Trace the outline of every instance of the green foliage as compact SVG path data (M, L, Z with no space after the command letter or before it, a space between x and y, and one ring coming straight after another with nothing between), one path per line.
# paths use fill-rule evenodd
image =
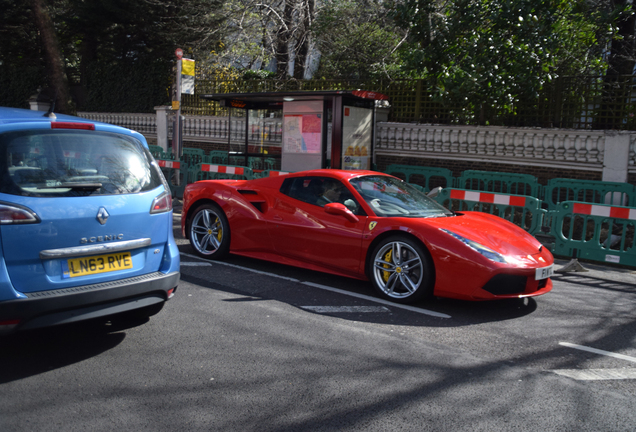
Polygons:
M604 40L599 37L602 23L599 12L591 9L586 0L458 0L442 5L426 0L408 0L396 6L395 19L410 32L409 46L401 52L408 70L427 78L435 90L432 98L454 106L461 106L467 119L477 118L486 121L485 112L493 109L503 113L514 113L524 102L537 100L545 85L558 76L597 73L603 68L601 52Z
M153 108L158 105L166 105L170 100L169 88L171 83L170 63L156 59L153 63L148 61L142 62L119 63L94 62L87 72L88 89L87 97L82 109L89 111L124 112L154 112Z
M321 54L320 63L316 76L327 78L339 77L343 78L362 79L377 77L398 77L400 60L396 51L403 37L404 32L397 28L389 16L383 2L362 2L351 0L328 1L317 18L312 29L315 36L316 45Z
M37 66L2 64L0 67L0 105L19 108L29 108L28 99L36 93L38 88L42 89L46 87L45 82L45 76L43 69Z
M274 78L276 74L277 73L269 71L261 70L247 70L243 72L242 77L243 80L266 79L269 78Z
M150 112L154 106L170 101L169 89L173 75L174 51L179 46L186 52L191 52L209 43L210 30L224 19L214 12L221 10L222 0L49 0L44 3L55 26L55 30L69 84L74 87L78 110L97 110ZM11 82L0 93L0 105L21 104L40 87L45 87L51 70L45 64L45 47L34 24L29 0L0 0L0 41L0 66L3 72L0 82Z

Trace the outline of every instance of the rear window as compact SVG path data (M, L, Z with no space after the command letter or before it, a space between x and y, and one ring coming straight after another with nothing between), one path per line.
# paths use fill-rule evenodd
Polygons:
M37 130L5 133L0 136L0 169L1 177L0 192L16 195L43 197L106 195L136 193L153 189L163 184L159 173L151 164L152 157L139 141L131 137L112 133L75 130Z

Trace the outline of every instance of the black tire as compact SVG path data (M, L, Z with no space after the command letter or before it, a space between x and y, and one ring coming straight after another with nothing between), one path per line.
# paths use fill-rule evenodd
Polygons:
M214 260L222 259L228 255L230 244L230 230L228 221L226 216L222 209L217 205L213 203L208 203L200 206L195 210L189 222L188 227L190 242L197 255Z
M433 296L434 268L428 251L416 241L405 236L398 235L389 237L381 241L374 249L369 261L369 277L375 289L380 296L388 300L400 303L413 303Z

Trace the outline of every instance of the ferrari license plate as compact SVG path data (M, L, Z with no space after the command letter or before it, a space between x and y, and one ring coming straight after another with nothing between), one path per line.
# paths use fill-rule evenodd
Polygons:
M133 268L133 266L130 252L121 252L112 254L102 255L80 258L67 259L68 271L68 277L76 277L96 274L116 271Z
M537 267L535 274L535 278L536 280L540 280L548 278L552 276L554 272L554 266L552 265L548 267L538 268Z

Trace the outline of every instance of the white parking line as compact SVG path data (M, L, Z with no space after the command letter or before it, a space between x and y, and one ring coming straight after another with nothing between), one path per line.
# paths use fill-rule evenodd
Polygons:
M636 379L636 369L592 369L588 370L570 369L565 369L561 370L554 370L553 372L559 375L565 376L573 379L582 381L599 380L617 380Z
M230 267L246 270L255 273L262 274L294 282L300 282L299 280L292 278L285 277L270 273L247 268L240 266L220 261L214 261L214 264L218 264ZM180 255L186 256L192 258L199 259L203 259L203 258L193 255L181 252ZM209 261L205 263L212 265Z
M441 313L428 310L406 305L394 303L389 301L361 294L349 292L347 291L327 286L308 282L302 282L300 283L321 289L346 295L382 304L393 307L407 310L418 313L441 318L451 318L451 316L446 314Z
M204 266L212 266L212 264L207 262L183 262L183 261L179 264L181 264L181 266L191 267Z
M301 306L301 308L307 310L312 311L318 313L387 313L391 310L383 306Z
M593 353L603 355L620 359L636 363L636 358L634 357L624 355L610 352L589 347L579 345L566 342L559 342L559 345L563 346Z
M381 304L395 308L402 309L417 313L431 316L439 318L451 318L450 315L406 305L391 302L366 295L354 293L339 289L309 282L303 282L297 279L285 277L275 274L260 271L220 261L214 261L215 264L219 264L252 272L294 282L302 283L302 284L329 291L366 300L372 302ZM198 256L181 252L181 255L201 260Z

